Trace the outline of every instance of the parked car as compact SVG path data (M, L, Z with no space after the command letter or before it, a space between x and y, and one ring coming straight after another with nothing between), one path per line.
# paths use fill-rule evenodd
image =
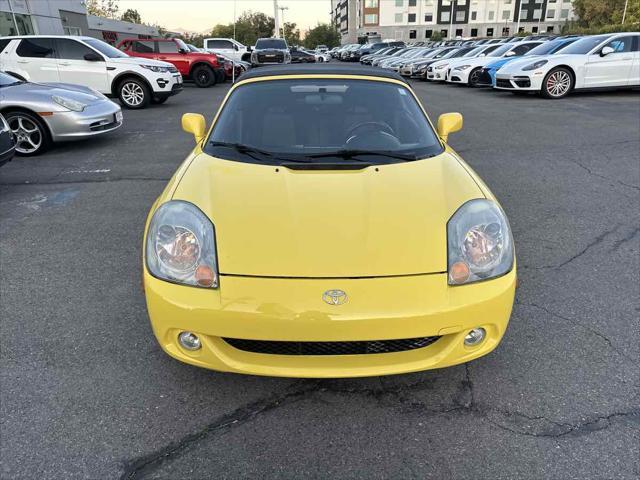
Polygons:
M292 57L287 44L285 40L280 38L262 38L257 40L256 44L251 53L251 63L253 67L274 64L286 64L291 63Z
M165 61L170 63L176 67L184 79L192 80L198 87L205 88L214 85L218 82L223 82L225 78L224 69L215 54L192 52L186 44L180 39L173 38L167 39L144 39L131 38L122 40L117 47L131 57L135 57Z
M94 89L85 86L68 84L45 84L28 82L0 72L0 112L5 118L15 138L15 150L18 155L30 156L42 153L54 142L82 139L105 134L118 129L122 124L123 116L119 106Z
M313 54L305 51L299 48L293 48L290 49L291 63L316 63L316 56Z
M381 50L391 47L403 47L405 46L404 42L400 41L395 41L391 42L381 42L366 44L362 47L354 52L354 61L360 61L361 57L365 55L373 54Z
M548 55L553 55L561 51L572 43L578 39L578 37L547 41L532 49L527 52L521 57L517 56L505 57L498 59L482 68L480 72L479 80L476 85L479 86L495 86L496 78L496 74L498 70L508 63L525 57L529 59L536 57Z
M245 72L251 68L251 66L249 63L240 61L234 62L220 54L216 54L219 60L224 66L225 76L226 80L230 80L234 78L233 69L235 65L235 79L237 79Z
M126 108L139 109L148 106L150 102L163 103L171 96L180 93L183 87L182 77L174 65L166 62L143 58L132 57L100 40L91 37L69 36L51 36L38 35L6 37L0 38L0 45L4 44L2 51L2 69L15 77L33 82L58 82L82 85L93 89L105 95L116 96Z
M13 158L15 151L15 138L8 124L2 115L0 113L0 166L4 165ZM0 88L2 87L2 80L0 76ZM2 95L1 90L0 91L0 96Z
M469 59L487 55L498 48L500 46L496 44L487 44L483 43L482 45L475 47L470 51L458 58L443 58L433 63L426 67L426 79L432 81L446 81L448 77L449 67L450 64L456 62L460 59Z
M329 49L328 48L326 45L317 45L315 49L318 52L323 53L327 53Z
M251 54L249 48L241 43L231 38L205 38L203 41L203 48L210 53L221 54L225 56L225 57L234 61L241 61L250 62Z
M373 61L384 56L389 56L393 54L402 49L402 47L388 47L390 48L383 49L373 54L365 55L360 58L360 63L363 65L372 65Z
M429 66L441 60L460 58L474 49L476 47L470 46L465 47L447 47L440 49L437 53L418 60L409 66L403 68L400 72L403 76L409 76L413 78L417 78L426 79L427 70Z
M143 284L153 332L163 351L180 361L215 370L276 376L307 377L375 376L452 366L486 355L498 345L508 325L516 289L516 269L512 234L505 214L490 190L446 144L450 134L462 128L462 115L454 113L440 115L435 131L412 89L395 73L361 67L292 66L251 70L223 103L210 130L200 114L184 114L182 128L194 135L197 146L151 208L144 230Z
M545 98L556 99L563 98L573 90L607 88L632 88L640 86L640 33L636 32L596 35L579 39L557 54L533 59L523 58L505 65L496 74L496 88L503 90L540 92Z
M531 42L526 42L508 43L500 45L496 50L485 56L481 56L470 59L461 59L457 62L450 63L450 74L447 79L447 82L462 84L469 86L475 86L480 79L480 72L483 67L499 58L515 56L521 56L532 48L540 45L543 41L535 41Z

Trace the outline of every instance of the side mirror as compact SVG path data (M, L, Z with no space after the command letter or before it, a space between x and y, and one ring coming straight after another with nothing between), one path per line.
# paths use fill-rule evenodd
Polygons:
M603 57L610 54L615 52L615 51L612 47L606 46L604 47L603 47L600 53L600 56Z
M446 113L439 116L437 126L437 132L438 134L444 142L448 142L448 135L461 130L463 126L463 116L459 113Z
M183 48L179 48L178 52L181 54L187 54L188 52L189 51Z
M183 130L194 135L196 143L200 143L203 139L205 135L206 126L206 122L204 116L200 114L192 113L187 113L182 116L181 122Z
M94 62L99 61L103 61L103 58L99 55L96 53L90 52L92 53L88 53L83 56L84 60Z
M235 51L239 51L239 49L238 45L235 45L235 43L233 47Z

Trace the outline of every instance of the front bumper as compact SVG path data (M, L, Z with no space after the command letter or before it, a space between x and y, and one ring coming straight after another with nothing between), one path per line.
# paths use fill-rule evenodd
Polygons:
M492 87L495 82L495 76L496 70L486 68L482 68L480 71L479 79L475 86L480 87Z
M449 366L469 361L491 352L499 343L507 327L514 298L516 269L501 278L460 287L448 287L446 274L360 279L289 279L222 276L220 289L212 290L177 285L154 278L145 269L144 282L148 311L154 333L163 350L176 359L194 365L215 370L260 375L298 377L350 377L395 374ZM353 342L430 337L441 337L426 347L391 353L340 355L287 355L256 353L235 348L223 338L291 342ZM202 340L202 348L194 352L184 350L177 342L178 334L183 331L195 332ZM463 340L469 329L482 326L487 332L486 340L474 347L464 347ZM342 305L329 305L323 302L323 292L338 288L347 292L348 301Z
M541 91L544 74L537 72L533 72L530 74L503 74L497 73L496 75L494 88L502 90L523 91Z
M107 133L117 129L122 125L122 117L121 108L113 102L108 100L88 105L82 112L68 111L54 112L53 115L39 117L48 125L53 141L72 140L90 137Z
M473 68L469 68L465 70L450 69L448 73L447 82L453 83L457 83L468 84L469 74Z
M431 81L445 81L447 78L447 70L446 68L440 69L435 69L431 67L428 67L427 72L426 78Z

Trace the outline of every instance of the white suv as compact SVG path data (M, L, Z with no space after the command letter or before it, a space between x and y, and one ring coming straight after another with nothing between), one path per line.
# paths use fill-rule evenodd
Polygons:
M0 70L22 79L35 82L58 82L83 85L94 89L103 94L118 97L124 106L131 109L145 108L150 102L163 103L166 99L182 91L182 77L176 68L170 63L140 58L130 57L126 54L102 41L91 37L71 36L17 36L0 38Z
M240 61L250 61L250 50L244 45L231 38L205 38L203 41L203 45L205 50L211 53L216 53L224 56L237 62Z

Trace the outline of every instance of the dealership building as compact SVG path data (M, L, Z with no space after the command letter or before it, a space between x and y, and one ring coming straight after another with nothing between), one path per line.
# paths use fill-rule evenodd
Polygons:
M343 44L363 42L370 38L387 40L420 41L428 40L436 31L446 38L498 37L513 35L519 32L544 33L560 33L562 27L566 22L575 19L571 0L332 0L332 19L341 35Z
M48 35L84 35L94 37L113 44L124 38L149 38L159 36L159 31L155 27L88 15L84 1L80 0L0 0L0 36L33 34Z

